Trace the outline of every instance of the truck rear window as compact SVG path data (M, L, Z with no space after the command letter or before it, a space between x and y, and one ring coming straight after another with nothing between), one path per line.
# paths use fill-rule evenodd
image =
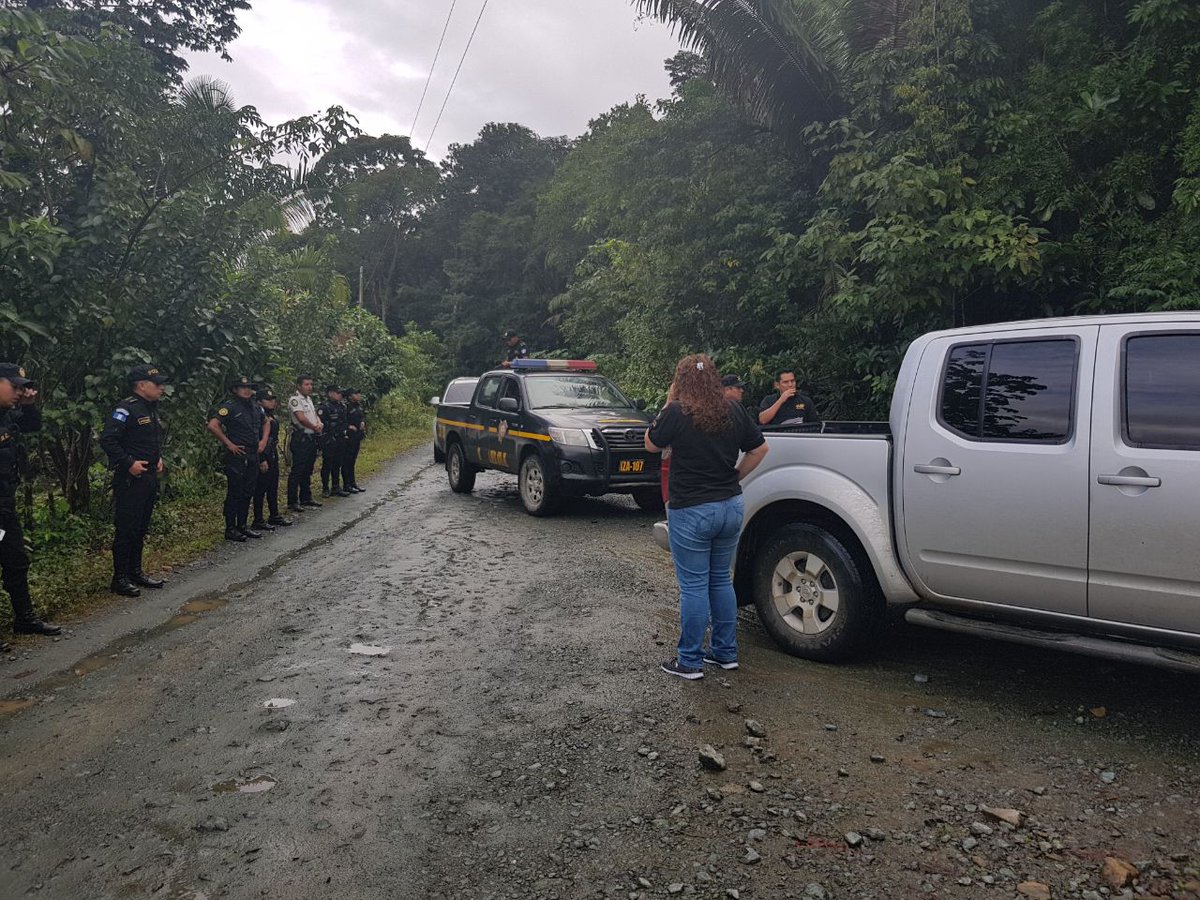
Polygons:
M1125 422L1127 442L1132 446L1162 449L1200 449L1200 334L1161 334L1130 337L1125 345Z
M1078 347L1075 338L1018 341L999 341L960 345L951 349L944 372L940 408L940 421L947 428L975 441L1061 443L1069 440L1072 430Z

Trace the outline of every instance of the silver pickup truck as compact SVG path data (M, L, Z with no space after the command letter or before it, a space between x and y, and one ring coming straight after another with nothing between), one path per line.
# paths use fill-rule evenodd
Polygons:
M911 344L901 368L887 424L826 423L819 433L768 432L769 455L745 483L746 519L734 568L740 603L754 605L766 629L789 653L832 662L863 648L885 622L888 607L902 607L908 621L933 627L1200 672L1200 312L1039 320L929 333Z

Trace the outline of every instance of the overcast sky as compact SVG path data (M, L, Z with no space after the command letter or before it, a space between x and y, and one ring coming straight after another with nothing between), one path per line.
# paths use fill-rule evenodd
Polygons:
M253 8L240 16L242 34L230 49L232 64L211 55L191 54L191 75L212 74L230 83L237 103L254 105L268 122L274 123L339 104L357 116L367 133L415 134L415 145L424 148L484 0L458 0L415 131L411 126L452 0L252 0ZM629 0L489 0L474 41L428 153L440 159L449 144L470 142L486 122L520 122L545 136L581 134L593 117L641 93L654 99L670 93L662 62L676 52L679 46L661 23L638 20Z

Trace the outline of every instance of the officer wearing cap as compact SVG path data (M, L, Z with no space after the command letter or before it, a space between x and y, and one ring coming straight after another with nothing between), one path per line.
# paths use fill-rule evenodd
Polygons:
M311 493L311 480L319 447L319 442L324 426L317 414L312 395L315 380L309 375L301 375L296 382L297 391L289 399L288 409L291 422L291 433L289 442L291 461L287 489L288 509L294 512L304 512L306 507L321 507L320 503L314 500Z
M351 387L346 389L345 399L347 411L347 440L343 456L342 473L342 486L345 491L353 493L361 493L365 490L357 485L356 476L356 464L362 443L366 434L365 412L362 403L362 394L358 388Z
M154 365L138 365L128 373L132 394L121 401L107 418L99 441L113 472L114 520L112 592L133 598L140 595L140 587L161 588L165 581L149 577L143 570L143 549L153 510L159 494L159 479L164 469L162 454L164 433L159 419L158 407L167 379Z
M506 368L511 367L512 362L517 359L526 359L530 356L526 345L515 331L510 330L506 330L503 335L506 357L501 366Z
M743 402L745 383L736 375L727 375L722 377L721 381L724 395L727 400L733 401L739 404Z
M336 496L351 496L350 492L342 489L339 485L341 478L341 469L347 443L347 411L343 399L343 387L331 385L326 388L327 399L318 407L318 415L324 426L323 432L321 476L323 497Z
M261 533L248 527L249 510L256 487L259 470L259 453L264 451L269 439L269 429L262 411L254 398L258 385L247 376L242 375L231 384L232 397L217 407L207 426L224 448L222 467L227 480L227 489L224 510L226 540L243 543L249 538L261 539Z
M274 531L276 527L289 526L293 523L280 515L278 502L279 474L278 436L279 424L276 415L278 400L271 388L260 388L257 394L257 402L265 417L268 433L267 443L260 457L259 470L254 497L254 520L249 528L256 531ZM263 520L264 499L270 514L269 519Z
M16 492L20 479L20 462L23 456L22 435L41 430L40 412L35 405L37 393L34 384L17 364L0 361L0 582L8 593L14 612L14 632L22 634L59 635L62 628L43 621L35 615L28 585L28 571L30 562L16 505ZM0 639L0 652L6 652L12 648Z

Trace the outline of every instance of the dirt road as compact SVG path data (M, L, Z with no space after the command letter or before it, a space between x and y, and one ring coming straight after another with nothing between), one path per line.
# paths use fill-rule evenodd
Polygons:
M669 561L650 541L653 518L622 499L578 501L554 519L534 520L521 512L513 480L487 474L471 496L453 496L423 452L400 459L360 497L336 501L275 541L225 550L222 560L177 577L169 594L78 625L74 641L31 646L0 669L0 897L538 898L687 896L724 898L1197 896L1200 843L1197 679L898 627L877 658L851 667L822 667L783 656L747 615L741 629L743 669L692 684L669 679L656 666L672 654L676 601ZM703 770L696 750L707 743L724 754L726 771ZM984 805L1022 812L1017 828L984 811ZM382 657L350 652L358 644L388 650Z

